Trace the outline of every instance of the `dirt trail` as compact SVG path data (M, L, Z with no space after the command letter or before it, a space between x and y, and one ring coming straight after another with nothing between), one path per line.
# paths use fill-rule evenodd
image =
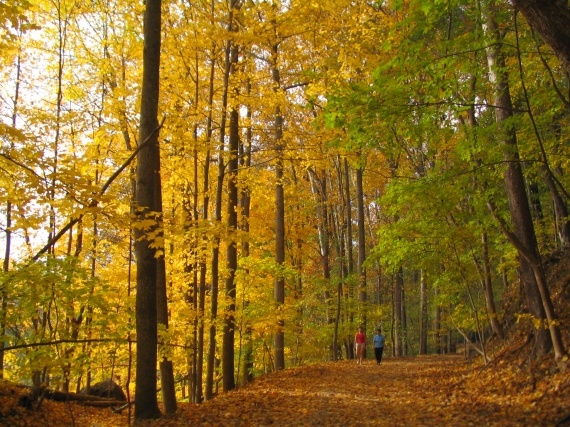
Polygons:
M452 356L424 356L426 357L388 358L379 366L374 361L368 360L361 366L352 360L291 369L261 377L248 387L222 395L212 401L200 406L183 407L173 424L167 424L164 420L148 424L153 426L172 425L186 425L209 426L363 426L446 426L450 425L473 426L486 426L553 425L552 421L537 422L536 408L525 408L523 403L518 404L512 399L496 399L492 396L472 395L465 390L464 377L475 368L463 362L462 357Z
M419 356L421 357L387 358L379 367L372 359L359 366L355 361L346 361L293 368L263 376L241 389L223 394L201 405L180 403L178 412L174 417L145 422L142 426L161 427L213 426L230 427L269 426L343 426L527 426L551 426L570 412L567 399L570 381L565 373L555 374L541 380L509 365L497 370L489 369L481 370L479 365L467 364L459 356ZM14 402L0 401L5 417L0 412L0 425L99 427L128 426L127 413L115 414L109 409L99 409L48 401L43 402L41 413L32 413L21 408L17 412L13 409L18 396L11 396Z

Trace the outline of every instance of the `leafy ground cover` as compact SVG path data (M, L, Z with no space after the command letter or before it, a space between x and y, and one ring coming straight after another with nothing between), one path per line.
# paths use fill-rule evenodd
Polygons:
M209 426L387 426L403 425L424 426L461 425L509 426L530 425L537 426L570 425L570 422L561 422L570 412L570 374L553 369L549 358L532 366L513 364L509 357L519 357L513 352L506 352L490 366L484 367L477 361L466 362L462 356L424 356L401 358L388 358L379 366L369 359L361 366L352 361L332 362L290 369L260 377L251 384L238 390L222 394L215 399L202 405L182 403L175 417L145 422L146 427ZM17 406L22 389L6 386L0 390L0 425L19 426L72 426L91 427L124 426L129 425L126 413L117 414L108 408L91 408L72 403L61 403L45 400L36 412Z

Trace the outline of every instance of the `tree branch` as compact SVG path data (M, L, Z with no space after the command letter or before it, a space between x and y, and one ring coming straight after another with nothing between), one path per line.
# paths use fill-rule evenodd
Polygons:
M522 242L518 238L509 228L507 224L503 218L498 215L496 206L493 201L488 201L487 204L489 208L492 215L499 224L500 229L511 243L528 262L534 267L540 265L540 260L538 259L530 253Z
M109 178L101 188L97 195L98 197L92 199L88 206L89 208L97 207L99 199L106 191L112 183L120 174L133 160L143 147L145 147L150 141L152 136L162 128L166 118L164 117L161 122L133 152L128 158ZM49 249L52 246L71 228L83 218L84 214L80 214L79 216L71 220L55 235L51 238L45 246L32 257L32 261L37 261L39 257L46 253Z
M71 343L83 343L106 342L126 342L126 340L121 340L108 338L108 339L103 338L101 339L63 339L51 341L31 343L25 344L18 344L5 347L1 350L6 351L19 349L26 348L44 346L48 346L60 344Z

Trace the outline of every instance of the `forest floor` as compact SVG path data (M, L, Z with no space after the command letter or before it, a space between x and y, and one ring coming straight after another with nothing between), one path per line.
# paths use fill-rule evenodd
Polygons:
M474 426L570 426L570 421L561 421L570 414L570 374L552 369L551 355L542 362L533 362L533 366L515 366L512 359L518 351L520 345L498 356L491 365L483 366L479 360L465 361L463 356L424 356L397 358L386 357L380 366L370 359L360 366L354 361L331 362L289 369L260 377L247 386L231 392L225 393L202 405L180 403L177 414L173 417L145 422L144 427L205 426L445 426L449 425ZM96 408L44 400L38 411L26 410L18 405L18 388L0 387L0 425L15 426L57 426L100 427L129 425L127 412L117 414L108 408Z
M533 349L533 339L527 333L533 329L523 318L516 319L521 309L520 291L516 282L505 291L505 317L509 326L509 338L502 342L488 342L486 348L490 362L485 365L479 356L467 361L463 355L388 357L379 366L370 358L361 366L353 360L324 363L292 368L259 377L246 386L232 392L220 393L216 398L201 405L181 403L175 416L144 422L141 427L218 426L222 427L277 426L427 426L543 426L570 427L570 363L564 370L556 365L552 353L537 359L529 356ZM21 399L30 390L0 381L0 426L21 427L119 427L131 425L128 412L115 413L110 408L98 408L44 399L37 410L27 409L20 405ZM560 256L550 256L546 263L551 291L558 313L564 342L570 346L570 250Z

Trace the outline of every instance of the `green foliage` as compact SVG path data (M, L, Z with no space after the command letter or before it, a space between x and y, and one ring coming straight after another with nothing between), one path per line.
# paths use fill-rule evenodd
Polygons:
M109 327L119 320L115 313L109 285L92 275L90 269L81 266L81 261L75 257L55 257L47 256L36 262L15 267L12 271L1 274L2 291L5 296L6 308L2 315L6 322L6 332L3 338L7 346L26 346L9 353L9 362L11 374L31 378L31 373L47 369L54 378L61 380L65 376L74 375L67 369L67 364L71 365L74 373L85 371L83 363L90 359L85 346L74 342L88 336L94 339L117 340L125 339L121 331ZM105 342L104 347L110 346Z

